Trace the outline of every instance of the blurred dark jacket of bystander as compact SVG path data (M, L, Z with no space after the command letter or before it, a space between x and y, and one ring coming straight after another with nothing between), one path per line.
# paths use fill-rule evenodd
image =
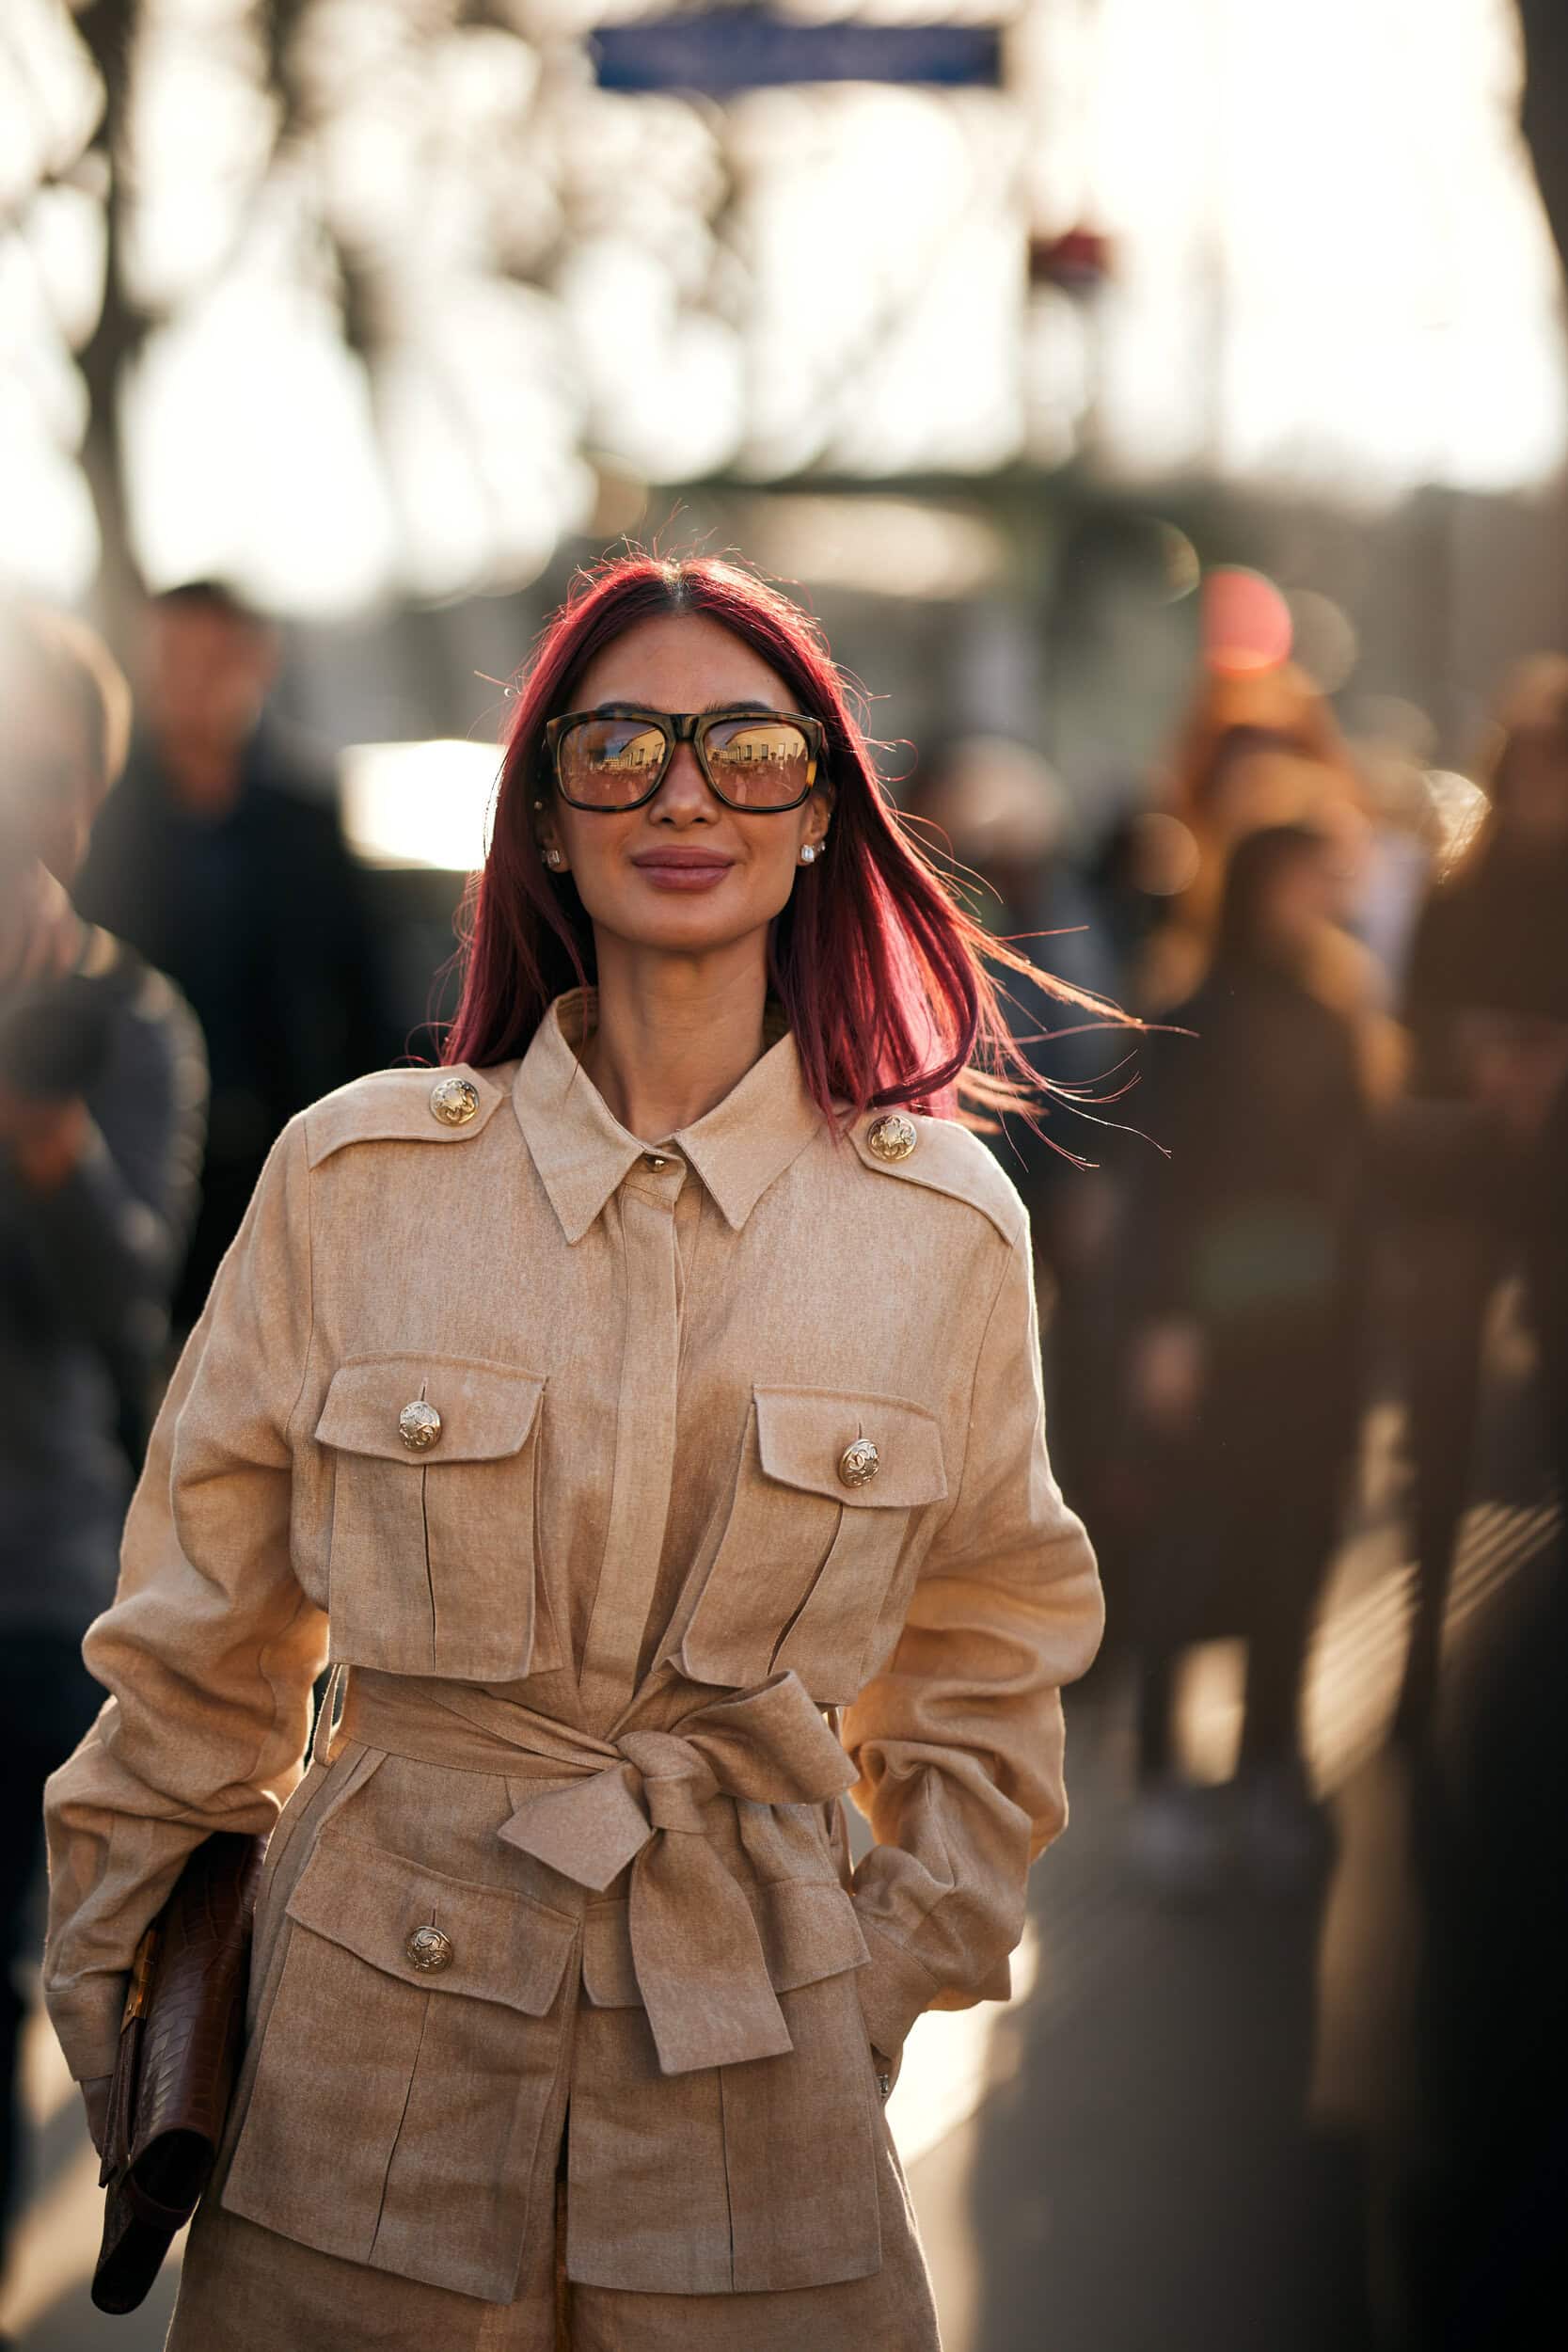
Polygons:
M138 737L122 783L103 815L76 895L83 913L131 943L178 984L201 1022L211 1075L211 1107L200 1206L174 1314L179 1325L194 1323L276 1135L296 1109L392 1057L395 1050L360 877L342 838L330 767L276 721L263 718L239 752L238 788L230 803L213 812L189 809L169 790L155 743Z
M1473 1092L1473 1073L1465 1066L1465 1019L1478 1014L1568 1025L1568 843L1520 849L1495 833L1469 860L1433 890L1418 919L1411 954L1404 1010L1417 1050L1411 1089L1420 1095L1452 1099Z
M1519 662L1499 697L1484 780L1491 805L1468 845L1429 895L1418 923L1410 957L1404 1013L1417 1047L1411 1089L1418 1095L1447 1097L1484 1094L1489 1022L1531 1023L1568 1030L1568 657L1547 653ZM1530 1106L1521 1101L1508 1105L1528 1114Z
M79 1090L91 1120L86 1151L59 1184L39 1192L0 1155L0 1379L7 1404L0 1421L0 1637L43 1629L77 1640L111 1597L143 1410L167 1330L167 1306L187 1229L200 1149L204 1084L200 1036L192 1015L165 978L100 930L87 930L74 970L44 987L0 990L0 1076L16 1094L40 1100Z
M198 1026L172 986L106 930L81 922L71 895L93 827L123 763L130 721L130 688L100 640L72 617L38 607L0 607L0 1713L6 1736L6 1804L0 1807L0 2264L21 2198L26 2124L19 2061L26 2006L22 1963L32 1952L32 1896L43 1852L41 1801L46 1778L91 1723L104 1694L82 1658L83 1634L113 1597L121 1529L166 1335L168 1303L189 1224L201 1142L205 1075Z
M1511 1254L1522 1259L1529 1316L1543 1351L1551 1444L1560 1479L1568 1486L1568 656L1534 655L1518 665L1499 700L1487 786L1492 805L1464 854L1432 891L1416 930L1404 1012L1416 1044L1411 1093L1388 1150L1389 1187L1402 1208L1427 1217L1421 1247L1449 1257L1464 1234L1478 1265L1469 1313L1478 1327L1483 1289ZM1451 1449L1465 1439L1441 1425L1432 1446Z

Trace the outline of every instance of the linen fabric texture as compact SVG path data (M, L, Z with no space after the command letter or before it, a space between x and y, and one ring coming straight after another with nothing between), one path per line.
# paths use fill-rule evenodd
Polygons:
M872 2047L895 2059L918 2013L1006 1995L1029 1863L1065 1824L1061 1689L1091 1662L1103 1622L1095 1555L1048 1461L1027 1221L1014 1187L978 1140L951 1121L916 1116L914 1152L890 1166L869 1143L875 1113L837 1136L804 1091L794 1039L774 1013L761 1058L715 1109L655 1148L621 1128L577 1059L596 1011L591 990L558 998L520 1062L467 1072L478 1107L459 1125L433 1114L431 1072L382 1072L325 1098L284 1129L172 1380L127 1521L118 1593L83 1645L108 1699L45 1793L51 1883L43 1995L74 2076L110 2072L130 1955L194 1844L213 1829L271 1833L257 1909L245 2058L213 2180L196 2219L172 2342L250 2344L224 2277L254 2274L257 2230L304 2302L345 2264L451 2311L454 2344L533 2344L519 2311L555 2258L558 2163L565 2137L563 2276L585 2299L578 2342L614 2342L618 2298L708 2342L682 2314L747 2296L747 2342L772 2343L769 2297L819 2303L833 2343L934 2344L928 2293L876 2082ZM411 1450L399 1417L416 1400L440 1415L434 1443ZM842 1795L868 1819L876 1843L851 1867ZM851 1486L838 1466L857 1438L877 1447L875 1474ZM329 1659L338 1671L310 1739L311 1686Z

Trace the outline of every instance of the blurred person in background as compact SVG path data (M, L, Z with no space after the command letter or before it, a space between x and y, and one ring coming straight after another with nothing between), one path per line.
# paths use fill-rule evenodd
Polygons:
M1115 960L1093 897L1069 852L1073 813L1061 780L1046 761L1023 744L998 736L958 739L921 764L904 799L904 811L939 858L952 860L959 884L977 875L986 887L969 892L976 917L991 932L1089 995L1109 998L1116 985ZM1105 1170L1079 1165L1085 1129L1075 1133L1065 1104L1043 1133L1014 1118L987 1138L1029 1207L1041 1297L1048 1403L1058 1474L1079 1508L1091 1513L1097 1441L1105 1424L1101 1276L1113 1216L1110 1180ZM1119 1052L1089 1008L1063 1004L1050 1028L1041 1028L1038 1005L1005 989L1002 1008L1015 1045L1042 1078L1095 1092Z
M1162 807L1144 819L1152 888L1158 903L1131 990L1138 1011L1163 1020L1196 990L1210 963L1231 856L1238 844L1258 829L1304 824L1336 844L1347 917L1364 887L1372 840L1365 786L1326 699L1307 674L1287 661L1239 676L1206 669L1163 777ZM1387 1011L1387 983L1371 950L1342 922L1321 927L1302 978L1325 1004L1353 1022L1368 1089L1377 1101L1391 1099L1403 1075L1402 1038Z
M1301 1697L1309 1630L1336 1538L1359 1423L1361 1211L1368 1104L1352 1021L1325 1003L1311 978L1344 904L1347 878L1336 842L1306 825L1253 830L1230 852L1208 975L1168 1019L1196 1034L1160 1041L1143 1117L1171 1157L1140 1168L1130 1198L1124 1259L1131 1323L1128 1447L1143 1500L1132 1611L1141 1661L1134 1855L1152 1877L1176 1891L1207 1886L1229 1857L1222 1811L1183 1782L1177 1762L1173 1708L1178 1656L1190 1642L1240 1633L1246 1641L1245 1707L1241 1744L1242 1827L1252 1863L1265 1878L1291 1885L1307 1876L1324 1847L1302 1757Z
M1484 785L1491 806L1460 857L1433 889L1419 918L1411 954L1405 1012L1417 1048L1411 1085L1421 1094L1492 1101L1511 1131L1533 1133L1560 1072L1549 1057L1492 1070L1493 1016L1538 1022L1554 1034L1568 1023L1568 656L1543 655L1519 664L1499 699ZM1544 1033L1536 1041L1544 1049L1562 1041Z
M0 1986L0 2203L8 2225L18 2205L22 2128L17 2076L30 1899L42 1852L42 1784L93 1719L103 1694L81 1660L82 1634L114 1594L119 1532L196 1184L205 1079L198 1026L173 989L130 948L78 918L69 894L93 823L124 757L130 691L103 647L80 623L39 609L0 607L0 1343L6 1404L0 1418L0 1689L6 1730L6 1802L0 1812L0 1901L6 1943Z
M1178 853L1175 835L1163 860L1156 858L1148 884L1162 907L1146 956L1143 989L1151 1005L1161 1009L1191 993L1205 968L1220 905L1229 849L1247 832L1316 815L1332 800L1357 803L1360 794L1348 751L1327 701L1306 673L1283 659L1237 673L1204 657L1189 702L1156 775L1154 811L1175 821L1187 837L1184 856Z
M1418 1760L1415 1850L1424 1907L1415 2107L1400 2196L1412 2343L1525 2352L1562 2332L1568 2046L1561 1985L1568 1963L1568 1751L1561 1722L1568 1666L1568 658L1547 654L1522 662L1504 686L1484 779L1490 804L1470 841L1430 895L1414 941L1406 1009L1416 1046L1411 1099L1402 1108L1400 1201L1420 1581L1399 1725ZM1557 1500L1556 1548L1493 1596L1479 1656L1441 1652L1449 1584L1464 1512L1498 1470ZM1535 1343L1546 1462L1497 1464L1477 1444L1488 1303L1497 1282L1518 1273Z
M367 1070L391 1061L402 1048L387 1012L379 950L367 916L360 879L342 838L331 764L264 708L280 662L278 633L219 583L198 580L156 596L147 611L138 727L124 779L97 834L77 891L83 913L126 940L179 984L203 1025L211 1074L211 1104L199 1213L175 1309L180 1327L194 1322L277 1133L304 1104Z
M1402 1708L1402 1728L1420 1734L1435 1691L1441 1623L1460 1521L1469 1493L1484 1313L1493 1287L1511 1264L1519 1264L1542 1364L1542 1391L1560 1491L1568 1470L1568 1276L1563 1263L1568 1139L1568 657L1544 654L1519 664L1501 694L1485 781L1490 805L1465 850L1432 890L1415 930L1403 1010L1415 1048L1409 1100L1395 1124L1407 1315L1407 1346L1420 1585Z

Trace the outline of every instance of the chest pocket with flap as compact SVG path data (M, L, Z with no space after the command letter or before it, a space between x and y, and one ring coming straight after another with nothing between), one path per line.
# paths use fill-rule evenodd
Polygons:
M917 1512L947 1495L940 1431L935 1416L911 1401L875 1394L757 1385L727 1523L677 1653L682 1669L700 1680L743 1688L773 1672L791 1667L820 1704L847 1704L863 1686L864 1657ZM847 1451L863 1439L875 1449L874 1469L856 1485L845 1477Z
M536 1539L538 1420L545 1380L507 1365L410 1352L348 1360L334 1374L314 1437L335 1457L328 1592L334 1655L370 1667L481 1680L507 1680L560 1665L560 1648L539 1580ZM404 1435L405 1408L421 1403L439 1418L424 1444L410 1445Z

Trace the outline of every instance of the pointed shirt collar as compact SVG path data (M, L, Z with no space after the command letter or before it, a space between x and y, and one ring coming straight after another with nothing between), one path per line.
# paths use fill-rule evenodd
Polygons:
M513 1089L515 1105L530 1151L568 1241L574 1244L587 1232L635 1164L654 1146L620 1125L578 1058L578 1050L591 1032L597 1009L594 990L573 990L552 1001L523 1057ZM742 1227L761 1195L793 1160L824 1122L802 1080L794 1036L775 1008L768 1008L763 1055L713 1109L666 1140L691 1163L732 1230Z

